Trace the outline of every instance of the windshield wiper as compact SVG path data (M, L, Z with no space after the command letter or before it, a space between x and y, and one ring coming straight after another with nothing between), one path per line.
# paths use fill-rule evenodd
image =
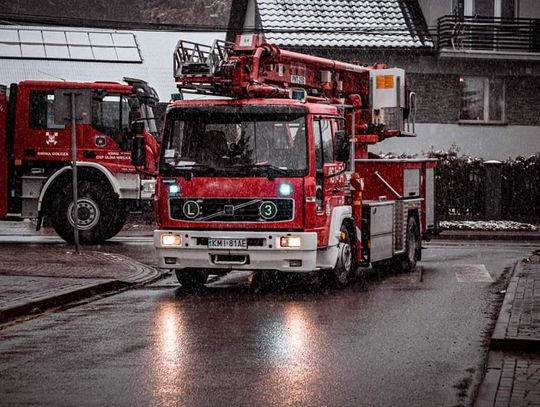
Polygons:
M288 175L288 169L284 168L271 164L266 163L264 164L247 164L233 165L233 168L245 168L262 169L267 170L267 177L271 180L275 178L276 174L281 175Z
M177 169L184 170L188 170L187 172L183 172L183 175L185 179L189 181L193 176L192 170L195 169L202 169L207 170L211 173L215 173L216 172L216 168L212 166L207 164L195 163L192 163L188 164L174 165L174 168Z
M212 166L207 164L195 163L192 163L188 164L174 165L175 168L202 168L216 170L216 168Z

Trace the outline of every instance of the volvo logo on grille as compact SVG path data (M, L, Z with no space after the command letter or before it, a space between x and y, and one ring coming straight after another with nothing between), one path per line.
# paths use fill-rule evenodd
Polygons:
M224 214L229 215L234 215L234 206L232 205L224 205Z
M198 203L194 201L189 200L184 203L183 208L183 212L186 217L190 219L194 219L199 216L200 211L200 207Z

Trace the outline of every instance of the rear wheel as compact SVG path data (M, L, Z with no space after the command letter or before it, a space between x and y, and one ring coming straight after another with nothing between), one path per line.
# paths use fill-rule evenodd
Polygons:
M176 277L178 281L184 289L191 290L199 290L203 288L208 278L209 274L207 270L203 269L185 269L181 270L175 270Z
M415 216L409 216L407 224L406 241L405 253L398 258L398 265L399 269L403 272L410 272L415 270L417 262L420 256L421 244L418 221Z
M111 230L118 227L115 223L116 219L116 215L119 211L119 201L117 195L111 191L109 185L102 182L94 183L87 181L82 181L79 183L78 194L77 211L79 235L79 240L81 244L97 244L102 242L111 236ZM75 221L75 206L73 201L72 188L68 186L58 193L52 203L49 215L51 220L52 226L60 237L68 242L72 243L74 239L73 233Z
M381 260L383 261L372 262L372 267L374 271L377 275L377 277L379 277L387 273L392 271L393 263L391 260Z
M337 288L342 288L349 284L354 276L356 269L356 259L354 242L353 237L348 227L344 224L342 224L340 232L340 239L337 246L338 252L337 261L335 266L331 273L331 283Z

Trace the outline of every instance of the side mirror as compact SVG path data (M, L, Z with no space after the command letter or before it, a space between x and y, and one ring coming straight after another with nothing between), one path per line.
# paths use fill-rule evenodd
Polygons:
M346 162L350 159L350 143L346 131L340 130L335 132L335 143L336 157L337 161Z
M131 109L128 114L128 119L130 123L132 123L131 127L133 124L141 119L141 115L139 111Z
M131 124L131 132L134 137L135 137L138 135L142 135L144 132L145 127L143 121L133 121Z
M131 152L131 161L134 166L141 166L145 164L145 158L146 151L144 139L143 135L137 135L133 140Z
M145 161L146 148L144 138L144 122L132 122L131 127L131 132L134 137L133 138L131 153L131 161L134 166L140 166L144 165Z

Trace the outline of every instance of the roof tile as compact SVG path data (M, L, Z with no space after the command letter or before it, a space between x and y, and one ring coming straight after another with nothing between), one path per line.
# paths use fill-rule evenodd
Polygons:
M430 38L422 34L423 30L415 29L413 21L404 13L399 0L258 0L257 4L263 30L268 41L285 46L357 47L408 48L433 47L433 43Z

